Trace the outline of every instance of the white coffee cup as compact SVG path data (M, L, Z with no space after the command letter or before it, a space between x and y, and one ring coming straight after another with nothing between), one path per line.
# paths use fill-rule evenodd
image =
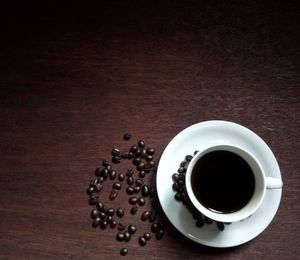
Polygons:
M245 219L253 214L260 206L264 198L267 189L275 189L282 188L282 181L280 178L276 178L268 177L268 173L264 172L264 171L259 162L259 158L255 158L251 153L243 148L233 145L225 144L223 145L218 145L207 147L197 153L190 162L186 173L185 182L187 194L192 203L197 210L207 217L213 220L221 222L234 222L239 221ZM191 178L193 171L195 165L204 155L214 151L227 151L232 152L236 154L246 161L250 167L253 173L255 182L255 186L253 194L251 198L245 206L238 210L233 212L225 213L217 212L207 208L197 199L192 187Z

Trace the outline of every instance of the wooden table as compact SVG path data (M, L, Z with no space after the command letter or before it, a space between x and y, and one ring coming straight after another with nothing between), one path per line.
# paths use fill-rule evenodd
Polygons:
M254 259L296 259L300 252L299 198L300 194L299 125L300 116L299 63L299 19L296 5L280 4L273 1L210 3L199 1L98 1L97 5L93 3L77 4L56 4L36 3L11 6L2 9L0 56L1 123L0 128L1 151L0 156L0 217L0 259L42 259L46 258L65 259L120 259L119 249L125 244L130 251L124 259ZM124 149L141 138L155 148L158 156L174 136L189 125L211 119L222 119L239 123L253 130L265 140L273 151L280 165L284 186L281 205L273 221L263 233L250 242L235 248L215 249L202 246L188 240L166 221L166 235L159 242L153 237L144 248L137 244L138 234L128 244L115 241L116 230L92 228L86 189L95 170L110 153L112 147L117 146ZM126 213L129 221L135 222L139 233L150 229L148 224ZM127 196L118 196L118 201L128 213ZM124 132L132 133L132 139L126 143L122 138ZM108 204L108 188L103 193ZM119 164L118 171L124 170Z

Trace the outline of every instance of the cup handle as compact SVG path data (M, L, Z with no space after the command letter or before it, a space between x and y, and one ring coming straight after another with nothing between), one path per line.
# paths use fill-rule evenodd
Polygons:
M266 177L266 188L269 189L278 189L282 188L283 184L282 180L280 178Z

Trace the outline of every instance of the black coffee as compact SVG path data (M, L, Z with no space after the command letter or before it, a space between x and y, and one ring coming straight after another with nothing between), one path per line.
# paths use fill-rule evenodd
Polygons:
M208 153L201 158L199 160L194 167L191 177L192 185L192 189L199 202L207 208L213 211L221 213L228 213L237 211L245 206L251 198L254 192L255 184L254 175L251 168L245 160L233 152L219 150Z

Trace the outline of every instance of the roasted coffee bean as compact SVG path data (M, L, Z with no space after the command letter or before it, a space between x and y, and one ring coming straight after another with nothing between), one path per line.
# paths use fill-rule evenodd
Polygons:
M119 173L118 175L118 179L120 182L124 181L125 177L126 176L122 173Z
M121 152L118 148L113 148L111 152L112 155L114 156L118 156L122 153Z
M137 228L133 225L129 225L128 227L128 231L130 234L134 234L136 232Z
M134 192L134 188L132 186L128 186L126 190L127 194L132 195Z
M99 183L103 183L104 182L104 178L101 176L99 177L97 178L99 179L97 179Z
M183 195L182 197L182 193L177 192L174 196L175 200L180 201L182 201Z
M178 186L184 186L184 180L180 179L177 181Z
M146 150L144 149L142 149L141 152L141 157L144 158L147 156Z
M200 151L196 150L194 152L194 156Z
M229 225L233 223L231 222L224 222L225 225Z
M137 178L135 182L137 186L142 186L144 183L143 179L139 178Z
M148 161L147 164L147 166L153 168L155 166L155 162L153 161Z
M116 211L116 215L121 218L124 216L124 210L121 208L117 208Z
M120 251L120 255L124 256L127 255L128 251L128 249L126 248L122 248Z
M138 149L137 145L133 145L130 149L130 150L134 155Z
M138 199L135 197L131 197L129 198L129 202L131 205L135 205L137 203Z
M116 236L117 241L122 241L126 238L125 237L124 233L120 232L118 232Z
M144 162L140 162L137 167L137 170L140 171L144 169L145 167L145 163Z
M121 154L121 158L124 159L129 159L130 157L130 156L129 152L122 152Z
M174 182L176 183L173 183L172 187L173 191L178 191L179 186L178 183Z
M217 226L220 231L223 231L225 227L224 225L225 224L221 222L217 222Z
M138 240L140 245L143 246L145 246L147 242L145 238L142 236L140 236Z
M150 187L150 195L149 193L150 197L154 197L156 194L156 189L154 187Z
M183 167L181 167L178 169L178 173L185 173L186 171L187 170Z
M126 242L130 241L131 238L131 234L127 231L125 231L124 234L124 239Z
M186 167L184 166L188 165L188 161L185 160L181 162L180 165L182 167Z
M139 157L135 157L133 160L133 164L138 165L140 164L141 160L141 158Z
M97 201L96 208L100 211L102 211L104 207L103 203L100 201L98 203Z
M144 148L145 146L145 142L143 140L139 140L141 141L138 141L138 147L140 148Z
M105 212L101 211L99 213L99 217L102 219L106 219L107 216Z
M87 194L90 194L94 192L95 190L95 188L93 187L89 187L87 190Z
M89 201L90 206L91 205L95 205L97 202L97 198L90 198Z
M131 138L131 134L129 133L125 133L123 136L124 141L125 140L129 140Z
M112 158L112 162L116 164L120 163L121 161L121 156L113 156Z
M172 176L172 180L175 182L177 182L179 180L179 176L178 173L174 173Z
M132 178L131 176L127 178L127 183L128 185L132 185L134 182L133 176Z
M141 157L142 150L139 148L138 148L135 154L135 157Z
M127 169L127 170L125 174L127 177L131 177L134 173L133 169L131 168Z
M108 208L106 211L106 215L109 216L113 216L115 214L115 210L112 208Z
M91 218L96 219L98 217L98 213L97 209L93 209L91 212Z
M153 160L153 156L151 155L146 155L145 157L146 161L152 161Z
M109 165L109 160L107 159L103 159L102 164L102 165L106 167L107 166Z
M132 207L130 211L131 214L134 215L135 215L138 210L138 207L136 205Z
M141 189L141 192L142 196L146 197L150 194L150 190L148 185L143 185Z
M146 233L145 232L143 236L148 242L151 238L151 234L147 232Z
M135 186L134 188L134 192L137 193L139 193L141 189L141 187L139 186Z
M112 170L109 174L110 180L114 180L116 178L117 174L118 173L114 170Z
M141 216L141 220L144 221L148 220L150 218L151 214L151 212L149 211L144 211Z
M156 234L157 235L155 235L157 240L160 240L164 235L164 230L163 229L159 229Z
M100 176L104 178L105 180L108 176L108 172L109 173L107 168L103 168L101 171Z
M202 227L204 224L205 223L201 220L197 220L196 223L197 228L198 227Z
M92 179L90 182L90 187L91 187L95 186L98 182L98 178L94 178L96 179Z
M101 172L103 168L101 167L97 168L96 167L95 174L96 176L100 176L101 174Z
M143 197L141 197L138 199L138 203L140 206L144 206L146 201L145 200Z
M99 192L103 189L103 185L101 183L97 183L95 186L95 190Z
M106 220L109 225L113 220L113 216L107 216Z
M112 166L110 164L106 166L106 168L108 171L110 173L112 169Z
M112 220L110 224L110 228L112 228L112 229L116 227L117 225L117 224L116 220Z
M192 160L193 156L191 155L186 155L185 160L189 162Z
M205 217L203 221L207 224L211 224L213 222L210 218L206 217Z
M164 230L165 228L165 227L164 223L160 220L157 222L159 229L160 229Z
M97 218L93 220L92 225L94 227L96 227L100 225L101 224L101 220L98 216Z
M146 151L148 155L153 155L155 153L155 149L153 148L147 148Z
M142 169L139 173L139 177L142 178L144 178L146 175L145 171L143 170Z
M117 190L120 190L121 188L121 184L119 182L115 182L113 185L113 188Z
M158 231L159 227L157 223L153 223L151 226L151 230L154 234L155 233Z
M104 229L106 228L108 224L106 220L103 220L100 225L101 225L101 228Z
M110 194L110 200L114 200L117 196L117 190L116 189L112 189L112 190Z
M125 226L121 223L118 224L118 230L120 231L122 231L127 227Z
M90 198L97 199L98 199L99 195L99 193L95 191L96 192L94 192L90 194Z

